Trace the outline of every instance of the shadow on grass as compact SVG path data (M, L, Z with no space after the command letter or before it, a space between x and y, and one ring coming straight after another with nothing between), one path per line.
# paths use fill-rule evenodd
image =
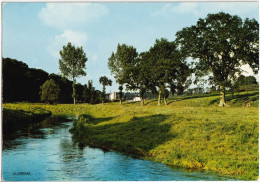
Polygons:
M3 120L2 124L3 128L3 136L9 135L8 134L16 131L19 129L28 127L28 125L35 123L40 122L45 118L51 116L51 112L45 110L40 108L36 108L30 112L30 111L17 110L7 109L4 108L2 113L3 115Z
M248 103L255 101L259 99L259 92L253 92L249 93L238 93L234 94L233 98L231 94L227 95L226 96L225 98L227 102L232 102L230 103L235 104L239 103L243 105L243 104ZM209 102L209 105L212 105L219 102L219 98L212 100Z
M88 114L81 114L78 119L78 120L82 120L84 122L88 124L93 124L95 125L99 123L108 121L115 118L116 117L112 117L98 118L94 117Z
M158 101L157 99L152 99L154 100L149 100L144 104L147 105L151 104L156 103L156 106Z
M125 101L121 104L124 105L140 105L140 101Z
M198 95L184 96L179 97L170 99L171 100L167 103L170 104L171 104L171 103L180 101L185 100L191 99L202 98L216 96L220 95L217 93L213 93L215 94L208 94Z
M130 121L123 123L115 123L111 124L99 125L85 124L84 127L80 126L75 126L71 131L73 135L74 140L78 142L81 146L86 145L93 147L101 148L106 150L110 149L114 149L131 155L138 156L145 156L148 151L169 140L177 136L177 134L169 133L171 125L161 123L169 117L168 115L156 114L158 115L154 115L142 117L133 117Z

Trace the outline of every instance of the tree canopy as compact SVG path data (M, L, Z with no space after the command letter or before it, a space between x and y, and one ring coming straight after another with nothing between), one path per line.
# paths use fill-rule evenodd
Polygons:
M105 93L106 95L105 87L109 85L110 87L112 84L112 80L111 80L105 76L101 76L99 79L100 84L104 85L103 86L102 95L102 103L106 102L105 101Z
M39 102L40 100L39 91L40 93L40 87L45 81L49 79L49 74L41 69L29 68L28 65L20 61L18 61L14 59L8 58L3 58L2 60L2 64L3 94L3 102L18 102L22 101L33 102Z
M171 42L166 39L162 38L156 40L154 45L146 52L142 54L142 59L145 59L145 64L148 68L149 73L147 79L149 79L149 87L152 92L157 90L158 94L158 106L161 102L161 96L165 97L164 98L165 104L167 104L166 97L169 95L168 90L169 88L173 94L177 91L183 92L184 89L189 82L186 82L191 73L189 66L185 60L181 53L178 49L177 44L173 41Z
M133 66L136 66L136 59L138 56L138 54L136 50L137 49L132 46L129 46L125 44L118 44L116 52L112 52L111 56L108 59L108 67L110 70L112 75L114 75L114 77L119 85L119 89L120 95L119 93L120 105L122 102L122 95L123 85L128 81L130 80L128 79L133 77L129 74L132 74L132 70Z
M74 106L76 102L76 85L75 87L76 82L76 78L82 76L86 76L86 72L83 70L87 67L85 65L88 59L86 56L85 52L84 52L82 47L77 47L77 48L70 43L70 42L66 45L68 46L63 46L63 50L60 51L60 54L61 58L59 61L59 67L62 74L64 76L72 80L73 81L72 85L73 89L73 92L72 97L74 101Z
M187 64L179 51L175 42L171 42L166 39L162 38L161 40L157 39L153 47L151 47L148 51L138 54L134 47L123 44L122 45L118 44L116 53L113 52L109 60L108 65L112 73L120 84L125 84L127 90L138 90L141 101L141 105L144 105L144 101L143 98L145 93L149 91L153 93L153 94L157 93L159 94L158 103L159 105L161 101L161 95L163 95L166 105L166 99L169 95L168 88L174 93L177 88L183 91L187 79L190 74L190 70Z
M136 57L137 59L138 54L136 50L133 46L129 46L125 44L119 45L121 44L118 44L116 53L112 52L112 54L108 59L108 66L111 72L116 80L117 83L121 84L123 83L126 76L126 73L129 67L130 66L134 64Z
M195 73L197 78L211 73L212 80L220 86L220 91L221 97L219 106L226 106L225 97L225 87L231 77L241 71L241 65L248 64L255 70L253 71L258 72L259 58L258 54L259 50L258 43L259 35L259 26L257 21L253 19L251 20L247 19L244 21L237 16L233 16L226 13L221 12L216 14L210 14L204 19L199 19L196 25L182 29L182 30L176 33L176 39L182 51L186 56L197 60L195 63Z
M57 85L53 79L49 79L51 80L48 80L40 87L41 89L40 93L41 97L41 101L43 101L50 104L55 103L58 101L59 97L60 90L59 85Z

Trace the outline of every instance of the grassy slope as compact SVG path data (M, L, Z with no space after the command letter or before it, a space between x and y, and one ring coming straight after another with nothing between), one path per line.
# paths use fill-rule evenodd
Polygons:
M4 135L26 126L31 123L39 122L40 121L47 117L51 116L51 112L38 107L31 107L33 108L23 109L10 109L4 108L3 111L3 131Z
M150 160L153 160L171 165L189 168L203 169L233 176L240 179L258 179L258 140L259 122L258 91L236 95L235 99L231 99L231 96L226 97L232 107L222 108L217 107L218 95L207 97L197 96L197 98L185 97L180 97L170 101L170 105L166 106L156 106L156 100L146 101L147 105L143 107L139 106L139 103L124 103L122 106L117 103L110 103L103 105L95 105L79 104L75 107L72 105L59 105L53 106L41 104L27 105L29 104L6 104L4 108L21 109L25 110L29 107L41 107L51 111L55 114L85 114L75 126L74 131L76 138L80 139L81 143L96 147L118 150L130 154L144 157ZM250 102L251 106L244 108L240 106Z

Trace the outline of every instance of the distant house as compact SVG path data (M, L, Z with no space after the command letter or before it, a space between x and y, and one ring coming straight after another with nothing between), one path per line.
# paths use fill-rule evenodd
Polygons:
M116 100L116 92L110 92L109 96L109 100L112 100L110 101L115 100Z
M133 101L141 101L141 97L134 97Z

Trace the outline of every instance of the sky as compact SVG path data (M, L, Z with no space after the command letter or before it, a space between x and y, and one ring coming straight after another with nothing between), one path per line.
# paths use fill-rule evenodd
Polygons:
M101 90L102 86L99 82L99 77L106 76L110 78L113 82L111 87L107 87L107 92L114 91L118 91L118 85L107 67L108 59L116 49L118 43L123 44L131 45L135 47L139 53L147 50L154 45L156 39L166 38L170 41L174 41L176 32L185 27L195 25L199 18L204 18L210 13L217 13L221 11L233 15L237 15L244 20L246 18L259 20L258 7L258 2L169 2L161 3L157 2L133 3L122 2L118 3L31 3L4 3L2 7L2 55L4 58L9 57L26 63L29 67L42 69L50 73L60 74L58 62L60 58L59 53L63 46L70 42L77 47L82 46L87 56L86 70L87 76L83 77L77 78L77 83L86 84L88 80L92 80L95 88ZM245 66L245 70L250 74L250 70Z

